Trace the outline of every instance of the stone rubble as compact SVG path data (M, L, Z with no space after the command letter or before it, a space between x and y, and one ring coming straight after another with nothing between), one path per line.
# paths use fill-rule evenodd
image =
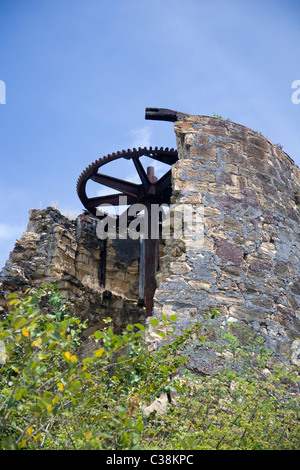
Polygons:
M144 308L137 305L138 267L139 252L135 246L135 255L128 258L127 247L116 245L118 253L110 240L105 248L105 242L97 237L96 232L97 219L85 214L78 216L76 220L69 220L56 209L50 207L44 210L30 210L27 230L16 243L14 249L0 274L0 312L4 313L7 305L6 298L10 292L23 292L30 287L39 287L42 283L56 285L63 297L73 303L76 315L89 321L89 327L85 332L86 337L96 330L104 326L104 319L111 317L116 330L122 329L129 323L144 322ZM101 285L100 279L101 265L101 257L105 249L107 265L106 270L106 286Z

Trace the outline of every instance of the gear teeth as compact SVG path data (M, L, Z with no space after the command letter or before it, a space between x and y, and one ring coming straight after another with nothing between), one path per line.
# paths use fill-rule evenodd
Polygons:
M177 150L167 148L165 149L161 146L159 150L158 147L153 148L152 146L147 149L147 147L141 148L141 147L130 149L120 151L109 154L100 158L89 165L87 167L80 175L77 181L77 193L83 205L85 206L89 199L88 198L85 191L85 186L87 182L96 171L102 166L112 160L122 157L128 160L133 158L137 158L144 155L147 156L152 156L159 152L173 153L177 157ZM93 208L91 208L86 211L95 215Z

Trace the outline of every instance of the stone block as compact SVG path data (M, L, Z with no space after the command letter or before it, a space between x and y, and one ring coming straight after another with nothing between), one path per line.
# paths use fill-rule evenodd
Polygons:
M180 190L188 191L192 191L196 188L195 187L194 181L189 180L185 180L177 179L173 182L173 190L176 191L182 191Z
M211 194L216 194L220 195L225 194L225 186L224 184L214 183L209 183L208 186L208 192Z
M204 291L209 291L212 286L213 285L209 282L201 280L194 279L189 281L188 282L188 283L194 290L199 291L206 290Z
M215 148L197 147L192 146L190 149L190 157L192 158L203 159L207 161L215 161L217 157L217 152Z
M184 176L188 178L197 179L200 177L199 170L190 168L186 168L184 171Z
M211 206L205 206L204 209L204 217L211 217L216 218L220 217L221 213L221 212L218 208Z
M241 225L240 222L233 217L229 215L225 215L220 225L221 230L225 232L233 232L241 235L243 234L243 230Z
M210 143L210 139L208 135L199 135L197 134L195 138L195 146L201 147L205 146L206 147L210 147L211 149L212 145Z
M214 172L209 170L202 170L201 175L202 180L208 182L208 183L212 183L216 182L216 176Z
M260 250L262 250L262 252L268 255L275 255L277 251L276 247L274 243L268 243L264 242L260 244Z
M191 267L185 262L172 261L174 262L170 262L170 272L173 274L177 274L181 275L189 273L191 271Z
M241 266L243 262L243 257L244 253L243 249L232 244L225 240L221 239L217 239L216 242L216 249L217 247L216 253L223 263L227 263L229 262L235 265L236 266Z

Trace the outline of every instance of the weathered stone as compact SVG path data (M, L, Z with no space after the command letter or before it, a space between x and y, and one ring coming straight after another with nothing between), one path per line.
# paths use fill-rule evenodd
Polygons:
M221 214L220 210L215 207L204 206L204 217L219 217Z
M221 194L225 194L225 185L218 183L209 183L208 188L209 195L210 194L216 194L220 195Z
M200 134L196 136L195 145L195 147L200 147L205 146L211 149L210 142L209 136Z
M233 232L237 233L241 235L243 234L242 228L239 222L233 217L229 215L225 215L220 226L221 229L226 232Z
M300 366L300 340L298 339L294 341L293 342L291 347L292 351L292 355L291 357L292 363L298 366Z
M197 179L199 178L199 170L194 169L190 168L186 168L184 172L184 176L188 178Z
M175 261L170 263L170 272L174 274L186 274L191 271L191 267L185 262L179 262Z
M239 204L240 206L241 200L241 199L230 196L218 196L215 198L217 202L219 207L225 210L229 210L230 211L236 209Z
M193 289L198 290L204 290L209 291L212 285L210 282L208 282L200 280L190 280L192 281L188 281L188 283Z
M216 177L214 173L212 171L208 170L202 170L202 179L205 181L212 183L216 181Z
M221 258L222 262L225 263L231 262L232 263L236 266L241 266L243 262L243 254L244 254L243 250L239 247L237 247L223 239L217 239L216 241L216 245L217 249L216 253L219 258Z
M216 149L214 148L192 147L190 150L190 157L193 158L199 158L207 160L212 161L216 160L217 154Z
M29 287L40 286L43 282L47 284L55 284L59 289L64 297L68 297L74 304L75 312L85 318L90 318L92 330L104 317L111 316L118 327L122 325L120 321L122 311L128 311L128 317L136 321L143 321L144 309L137 306L138 296L138 272L139 242L131 240L124 246L120 243L115 243L112 249L112 257L108 252L108 281L106 287L100 285L100 259L104 249L104 244L96 235L97 220L89 216L81 215L77 220L72 221L61 215L56 209L48 208L44 210L30 210L30 219L28 225L29 231L24 233L12 252L8 261L0 274L0 308L7 309L5 298L12 290L21 292ZM104 299L103 294L109 285L116 293L111 293L110 302ZM130 303L131 314L125 305L126 297L127 292ZM115 282L109 283L109 266L113 275ZM115 269L118 262L119 269Z
M261 261L257 260L253 260L250 264L250 269L253 271L269 271L272 269L272 265L269 263L268 263Z

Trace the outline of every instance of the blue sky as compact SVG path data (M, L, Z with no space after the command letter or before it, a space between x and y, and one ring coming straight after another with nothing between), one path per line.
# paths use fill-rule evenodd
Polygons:
M6 84L6 104L0 104L0 269L28 224L28 210L56 204L61 211L79 215L83 208L76 194L76 183L79 175L86 166L101 156L120 150L140 146L176 147L172 123L144 120L145 107L165 107L193 114L208 115L218 114L258 131L275 143L279 143L300 167L300 106L292 103L292 82L300 79L300 0L209 0L0 0L0 79ZM124 163L114 168L115 176L130 178L133 170Z

